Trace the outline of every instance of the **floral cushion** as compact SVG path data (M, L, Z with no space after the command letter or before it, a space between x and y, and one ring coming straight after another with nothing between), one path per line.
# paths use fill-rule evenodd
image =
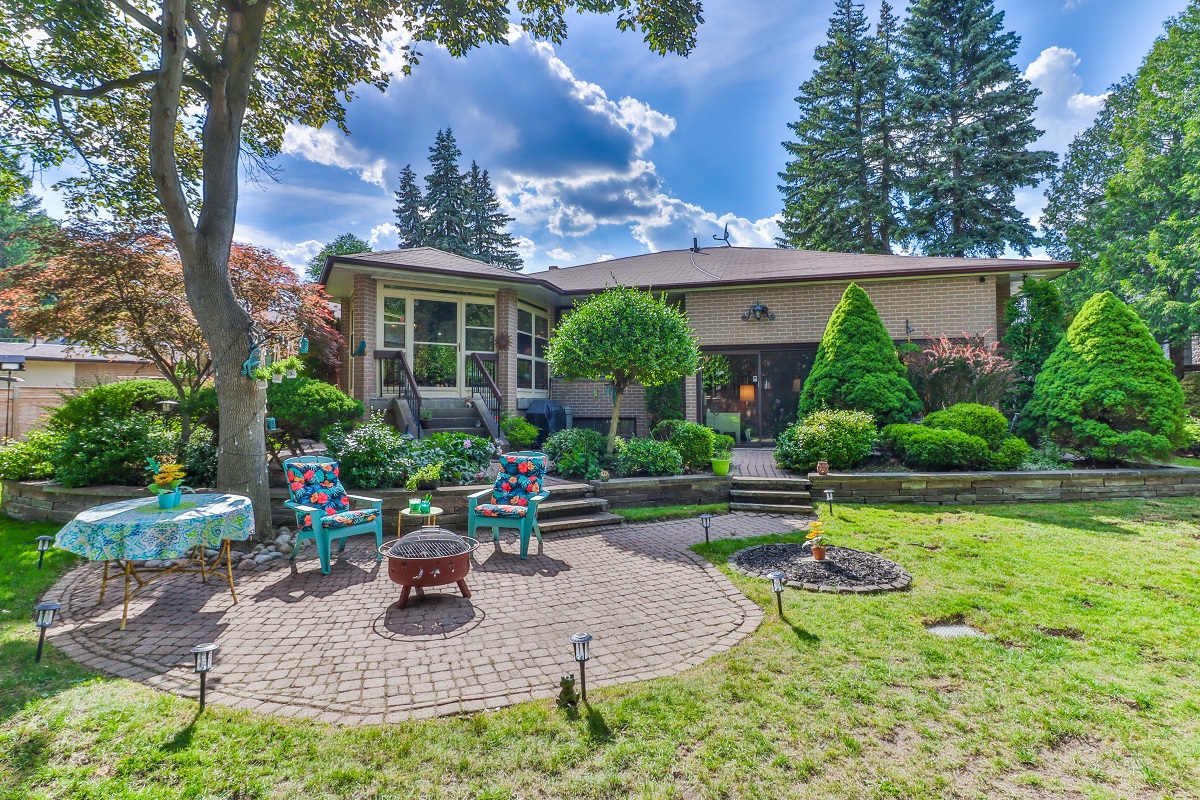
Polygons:
M526 456L509 454L500 457L501 469L494 484L493 495L493 504L500 506L506 505L527 507L531 498L543 492L542 482L546 469L546 458L542 456Z
M380 512L372 507L365 509L356 509L322 517L321 520L323 529L330 529L346 527L371 522L378 518ZM311 515L305 514L298 524L300 530L312 530L312 525Z
M286 478L292 500L297 503L322 509L324 516L336 515L351 510L351 504L340 481L338 464L334 461L310 461L312 462L289 463L286 467ZM306 513L297 511L297 526L302 530L311 530L311 521ZM331 527L328 522L325 527Z
M476 506L475 511L482 516L492 517L521 518L525 517L528 511L528 507L523 505L481 504Z

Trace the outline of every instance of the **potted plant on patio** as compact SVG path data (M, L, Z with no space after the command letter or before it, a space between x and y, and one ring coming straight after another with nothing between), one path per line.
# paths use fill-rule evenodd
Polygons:
M814 560L821 561L826 560L827 536L823 529L822 521L818 520L811 523L809 532L806 537L806 541L810 546Z
M182 466L175 463L160 464L152 458L146 458L149 465L147 469L153 473L152 483L146 488L157 496L159 509L169 509L178 505L180 501L182 481L186 474Z
M729 474L732 458L733 438L727 435L718 435L714 443L714 447L711 459L713 473L718 476L724 476Z

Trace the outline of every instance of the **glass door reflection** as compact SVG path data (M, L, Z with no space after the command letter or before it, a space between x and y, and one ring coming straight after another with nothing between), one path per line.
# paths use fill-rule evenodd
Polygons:
M412 369L418 386L422 388L441 388L458 390L459 346L458 302L421 299L413 299L413 358Z

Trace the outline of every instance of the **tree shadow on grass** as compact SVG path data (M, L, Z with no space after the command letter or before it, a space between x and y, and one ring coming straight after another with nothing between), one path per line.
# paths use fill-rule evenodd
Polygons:
M1105 509L1097 509L1095 502L1074 502L975 506L961 509L975 514L1019 522L1044 525L1102 534L1112 534L1128 537L1140 537L1143 533L1130 526L1096 518L1095 513ZM1114 508L1111 515L1118 516Z

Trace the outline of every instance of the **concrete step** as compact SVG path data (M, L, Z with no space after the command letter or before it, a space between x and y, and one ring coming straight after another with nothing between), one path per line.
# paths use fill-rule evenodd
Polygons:
M734 476L732 480L733 489L754 490L781 490L808 491L811 482L806 478L800 477L750 477Z
M546 518L558 518L575 515L595 513L608 511L608 501L600 498L590 498L584 497L555 500L556 495L552 494L550 500L545 501L539 505L538 512L539 520Z
M552 499L556 500L570 498L581 497L593 491L591 485L584 483L547 483L544 488L550 492Z
M539 519L539 527L544 534L550 534L569 531L584 528L613 525L619 525L624 523L624 519L618 515L606 512L547 519L543 521Z
M730 502L730 511L738 511L762 513L809 516L814 514L813 506L807 505L793 505L740 502Z
M468 407L462 405L446 407L436 407L430 408L423 404L422 409L428 409L431 413L431 419L468 418L477 418L477 412L474 406Z
M740 502L751 502L757 500L761 500L765 502L776 502L784 504L805 502L810 500L810 492L806 491L754 489L735 489L730 490L730 498L741 498Z

